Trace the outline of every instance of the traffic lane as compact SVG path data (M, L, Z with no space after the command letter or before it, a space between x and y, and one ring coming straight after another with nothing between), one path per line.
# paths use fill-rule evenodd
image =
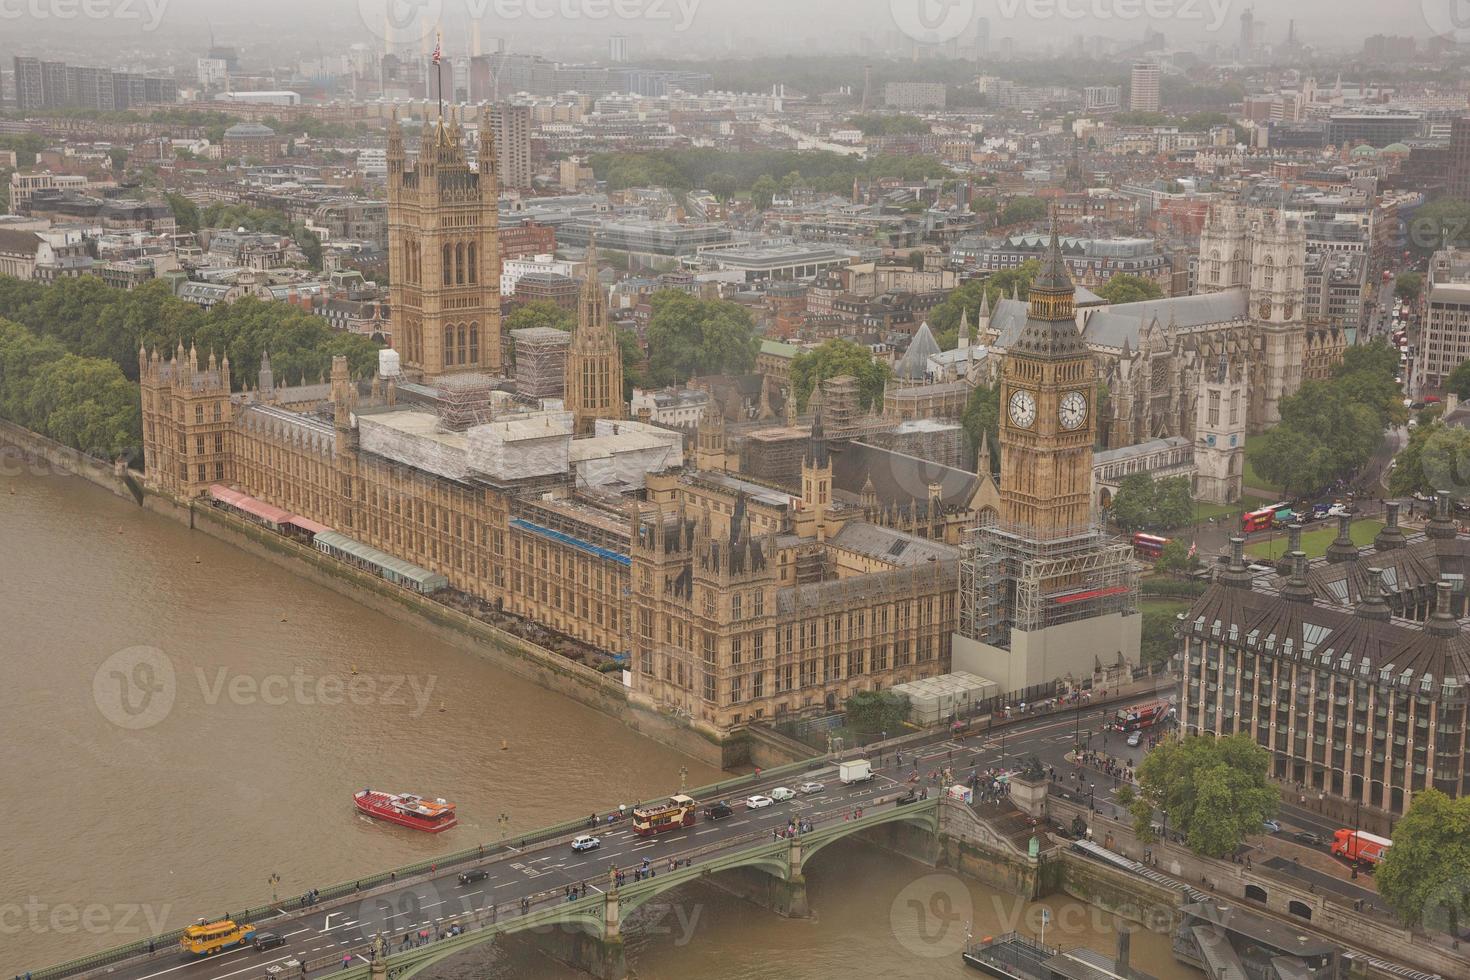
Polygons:
M610 861L629 870L656 854L662 861L730 839L744 838L755 831L784 825L795 817L836 810L844 806L871 806L882 797L893 795L900 785L891 778L877 773L874 779L851 788L836 781L834 769L822 792L754 811L738 808L733 818L714 822L701 817L693 828L642 839L632 832L630 822L622 821L595 834L603 843L597 850L576 855L568 845L493 854L471 865L460 865L424 882L410 883L380 896L337 903L329 909L282 910L290 919L263 921L259 929L288 936L288 945L259 953L248 945L199 960L182 960L183 954L161 949L152 959L113 971L117 980L143 980L155 976L224 976L214 972L221 963L251 961L252 969L304 955L317 959L333 949L364 940L357 917L361 904L383 901L391 911L392 931L420 928L496 904L503 905L551 888L583 883L603 884ZM825 771L812 769L801 781L770 779L750 788L767 793L786 782L822 781ZM463 887L457 877L467 870L486 870L488 878ZM439 911L429 917L409 918L408 908ZM731 847L750 846L741 839Z
M403 931L435 926L494 904L502 906L545 891L575 886L603 890L611 866L630 872L647 860L655 875L667 861L697 854L696 860L711 859L758 844L767 830L778 831L797 819L812 819L818 827L827 826L859 807L868 808L890 800L901 788L890 779L880 777L854 787L824 787L824 792L753 810L740 808L732 817L718 821L699 820L692 827L643 838L624 828L603 836L599 848L585 852L559 851L509 863L514 872L503 882L498 875L471 884L469 892L448 876L431 883L438 893L425 896L423 886L408 886L382 897L389 908L405 905L404 898L433 899L412 904L381 924L399 942ZM349 928L343 934L367 938L355 920L338 923Z
M281 948L322 956L330 946L350 945L355 918L343 918L342 911L353 909L360 900L349 897L318 909L277 909L287 918L263 920L260 931L306 935L343 933L343 938L315 941L315 945L299 942L257 954L250 946L198 960L168 962L172 956L183 956L163 949L149 959L115 967L110 975L117 980L144 980L155 975L177 980L183 976L216 979L215 969L230 957L240 962L253 959L250 969L262 968L282 959ZM951 759L945 746L956 746L983 769L997 766L1003 757L1010 763L1019 762L1021 756L1050 734L1068 729L1073 724L1072 715L1061 712L1007 725L1000 730L971 732L956 739L941 735L919 747L918 758L925 771L942 759L949 765L960 761ZM497 904L512 901L551 885L562 885L578 879L568 871L563 878L542 878L563 873L541 848L530 853L514 848L509 852L497 852L474 864L460 864L423 884L440 893L453 894L459 873L472 868L492 869L497 879L492 882ZM856 791L840 785L835 764L819 765L798 774L762 779L740 789L743 797L723 797L734 803L748 795L764 794L781 785L794 786L809 780L825 782L824 792L814 798L819 801L840 799L854 806L868 806L907 787L906 775L913 765L914 754L905 755L905 766L874 766L875 779ZM548 870L525 879L533 888L498 870L518 863L529 866L548 865ZM768 830L791 805L779 803L757 818ZM610 832L605 824L593 833L603 837L633 836L628 824L620 821ZM697 831L660 835L666 840L697 836ZM697 846L722 840L724 836L705 836ZM800 811L808 805L799 797L793 810ZM403 889L388 894L400 894L415 887L406 883ZM883 752L884 760L894 760L894 752ZM1110 709L1097 709L1098 716L1105 716ZM700 801L702 806L717 801L712 798ZM992 749L1000 744L1007 747L1004 752ZM674 855L661 851L665 859Z

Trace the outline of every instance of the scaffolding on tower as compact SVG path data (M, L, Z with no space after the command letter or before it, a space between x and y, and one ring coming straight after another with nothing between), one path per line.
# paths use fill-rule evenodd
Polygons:
M528 327L511 331L515 354L515 373L516 395L528 399L562 398L565 393L565 377L568 347L571 337L570 332L549 327Z
M438 383L440 424L446 429L452 431L463 431L474 426L485 424L493 420L492 396L496 388L496 381L487 375L475 373L443 377Z
M1001 648L1009 648L1011 630L1033 632L1057 625L1118 613L1129 615L1139 612L1139 570L1130 544L1107 534L1100 526L1091 524L1038 536L1025 527L996 524L970 529L962 544L959 577L959 633L974 640Z

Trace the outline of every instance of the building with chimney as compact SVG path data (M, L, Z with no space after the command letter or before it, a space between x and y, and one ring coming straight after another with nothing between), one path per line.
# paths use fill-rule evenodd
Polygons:
M1409 535L1398 525L1398 504L1389 502L1387 523L1369 548L1358 548L1349 535L1349 518L1340 519L1338 536L1321 560L1308 561L1301 549L1300 527L1291 529L1287 557L1276 572L1260 572L1247 565L1241 538L1233 539L1231 555L1181 624L1179 653L1183 664L1178 710L1182 731L1193 734L1249 736L1270 753L1273 777L1389 817L1407 812L1416 793L1432 787L1456 797L1470 791L1466 736L1467 693L1470 689L1470 647L1462 623L1468 614L1465 575L1470 566L1470 539L1459 533L1447 494L1441 494L1422 534Z

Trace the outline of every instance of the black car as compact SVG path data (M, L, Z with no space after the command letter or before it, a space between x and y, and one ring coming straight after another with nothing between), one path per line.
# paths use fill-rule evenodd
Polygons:
M1323 846L1327 843L1326 839L1320 835L1312 832L1302 831L1294 834L1293 838L1296 842L1307 845L1317 847Z
M275 933L269 932L257 932L253 939L253 946L258 951L267 950L285 945L285 937Z
M484 880L489 877L488 871L481 869L475 869L459 874L458 880L461 885L468 885L472 883Z
M895 799L895 806L901 806L915 802L919 798L916 790L910 789L907 793Z
M734 812L732 808L727 802L722 801L712 805L705 810L705 814L706 818L712 821L720 820L731 816Z

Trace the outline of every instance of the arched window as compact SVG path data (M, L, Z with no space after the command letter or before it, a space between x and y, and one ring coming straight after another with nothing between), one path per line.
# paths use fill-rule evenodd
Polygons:
M1275 271L1275 264L1273 258L1268 255L1265 259L1265 266L1263 276L1263 284L1266 289L1270 289L1274 287Z
M466 326L462 324L458 326L457 363L462 365L468 363L466 355L467 347L467 335Z
M443 364L447 366L454 364L454 328L451 326L445 326L443 332L443 347L442 356Z
M452 267L453 253L452 246L446 243L442 248L442 284L447 286L452 284Z
M465 282L465 249L463 243L455 245L456 261L455 283L462 286Z
M477 285L478 281L477 244L472 242L467 247L468 283Z
M479 331L478 322L472 322L469 326L469 340L468 363L478 365L480 360L479 347ZM475 246L471 244L470 248L472 252Z
M1220 263L1220 254L1218 250L1212 250L1210 254L1209 263L1209 274L1212 282L1218 282L1221 270Z

